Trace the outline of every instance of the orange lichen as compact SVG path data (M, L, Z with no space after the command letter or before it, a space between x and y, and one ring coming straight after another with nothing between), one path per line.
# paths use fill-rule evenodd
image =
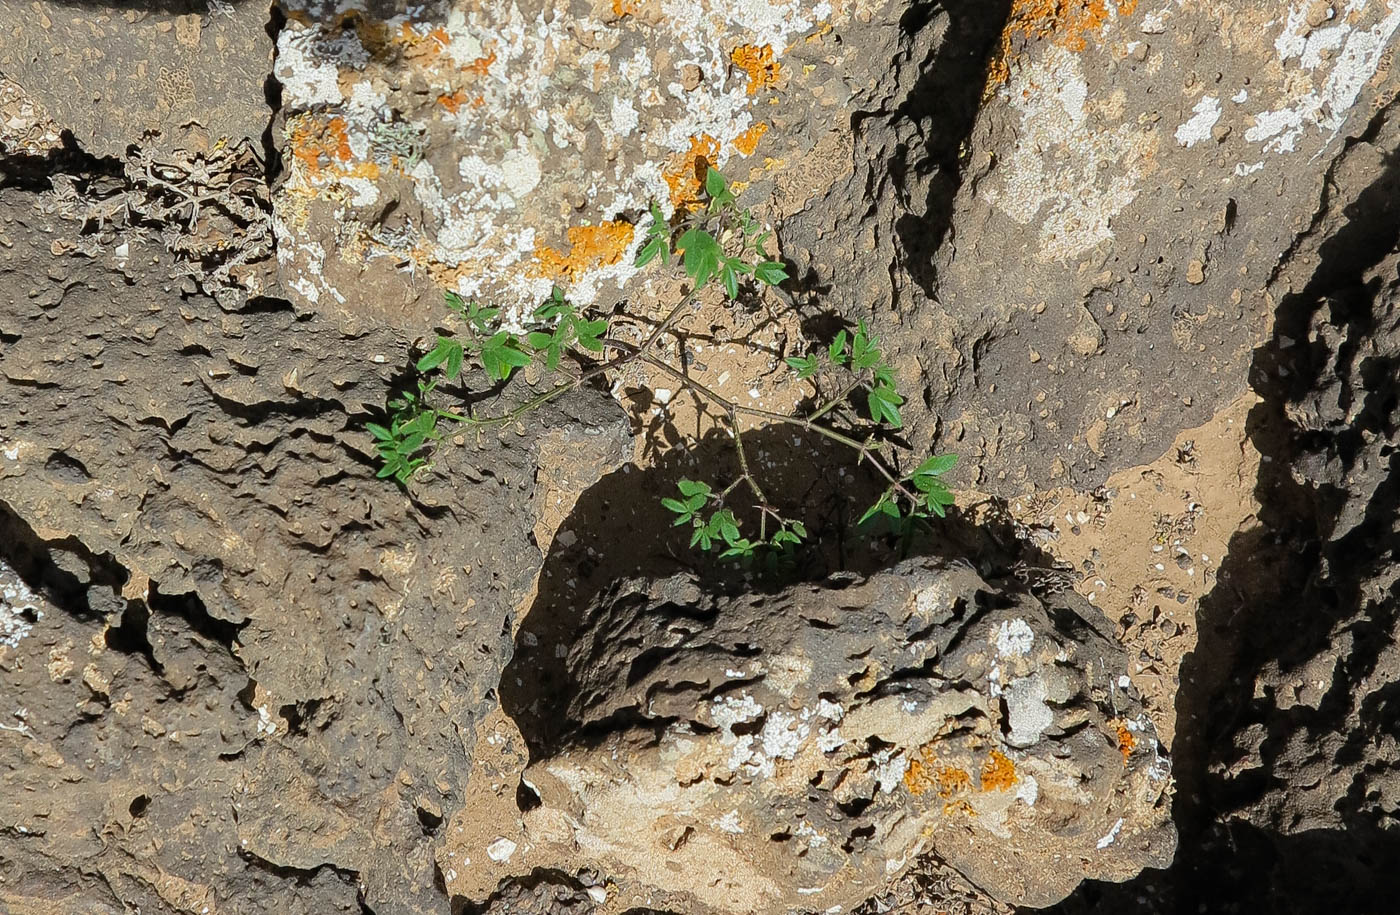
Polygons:
M640 10L642 3L638 0L612 0L612 8L614 17L619 19L628 15L634 15Z
M943 813L946 817L961 813L969 817L974 817L978 814L966 800L960 800L948 803L943 806Z
M1014 763L1006 756L998 750L993 750L983 765L981 773L981 791L1006 790L1014 786L1017 781L1017 776Z
M395 42L401 47L401 53L404 59L411 62L427 62L436 59L451 42L451 36L443 26L437 26L426 32L420 32L412 23L403 22Z
M290 148L294 160L301 164L306 181L310 185L325 186L341 179L354 178L373 180L380 178L380 166L372 161L354 161L354 155L349 142L347 123L342 117L334 117L324 120L315 115L300 115L289 120Z
M622 220L604 222L595 226L580 226L568 228L567 235L570 248L567 254L551 247L540 245L535 250L536 263L532 270L533 275L567 281L575 280L586 271L617 263L625 253L633 239L634 229L632 225Z
M484 77L488 74L490 66L496 62L497 58L497 53L493 50L488 55L478 58L463 68L464 72L468 73L478 78Z
M290 145L294 158L303 164L309 177L314 179L319 177L323 169L334 168L348 161L353 155L349 142L347 124L342 117L334 117L324 121L312 115L302 115L291 120L290 127Z
M468 99L467 95L464 89L459 88L454 92L450 94L443 94L438 96L437 102L450 113L456 114L462 106L467 103Z
M769 128L768 122L759 122L737 136L732 142L734 149L746 157L754 153L760 140Z
M1009 77L1011 63L1015 56L1018 42L1043 39L1072 51L1082 51L1087 45L1088 38L1098 34L1109 20L1111 8L1120 19L1132 15L1139 0L1014 0L1001 36L999 49L993 56L988 69L987 88L988 92L1005 83Z
M911 794L918 796L931 790L946 801L959 792L968 789L971 784L971 777L965 770L939 761L931 746L924 746L919 751L919 758L911 760L903 778L904 784Z
M669 187L672 206L678 209L689 209L700 203L700 192L709 167L715 162L719 149L717 141L706 133L690 138L690 149L673 160L663 172L663 177Z
M1116 732L1118 743L1118 748L1126 765L1133 750L1136 746L1137 740L1135 736L1123 721L1116 724Z
M747 45L740 45L731 52L731 61L749 76L747 91L751 95L777 82L782 69L775 59L771 45L766 44L761 46Z

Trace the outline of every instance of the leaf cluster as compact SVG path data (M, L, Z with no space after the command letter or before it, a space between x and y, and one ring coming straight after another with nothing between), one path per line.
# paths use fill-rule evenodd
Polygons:
M828 370L847 373L855 379L850 389L864 389L868 419L877 424L884 424L893 429L902 429L903 421L899 409L905 401L896 389L893 370L878 347L878 338L871 334L864 321L860 321L853 336L845 329L840 330L830 344L821 351L811 351L804 355L787 357L785 361L803 380L813 379L823 367L823 355Z
M955 503L955 497L940 478L957 464L958 456L954 454L930 456L913 471L900 479L899 483L907 483L913 490L893 484L885 489L875 504L869 507L859 520L858 524L863 524L878 516L884 516L896 522L908 519L926 519L931 516L946 517L946 509ZM901 492L906 496L907 510L902 511L899 502Z
M736 197L726 178L714 168L708 168L704 187L708 202L703 209L681 215L678 226L673 228L655 202L651 206L652 223L634 264L640 268L659 258L666 265L674 252L680 255L683 268L697 290L717 277L730 300L738 297L742 278L751 277L760 284L777 286L789 277L781 261L769 257L765 249L772 232L763 230L749 210L738 210Z
M447 415L429 405L428 399L437 382L418 379L416 391L407 391L388 402L389 421L387 426L375 423L366 423L366 429L371 435L381 460L381 466L376 476L380 478L392 478L401 485L405 485L414 473L429 463L422 452L442 437L438 428L440 420Z
M769 422L789 422L854 449L857 463L869 463L889 484L878 500L863 513L860 524L884 517L903 527L906 538L916 522L943 516L955 500L941 478L958 462L955 454L931 456L906 475L896 471L908 450L893 433L903 429L903 399L879 341L862 320L854 329L841 329L827 345L785 360L800 378L812 381L823 401L806 415L782 416L734 402L684 375L684 366L669 369L692 393L721 407L730 424L742 474L718 492L707 483L681 478L677 496L660 500L677 527L689 526L691 547L747 564L760 556L772 567L809 536L803 523L783 517L771 504L745 458L739 417L747 411ZM639 358L665 368L662 356L650 348L684 309L680 302L640 347L608 339L609 321L581 312L557 286L518 332L500 327L500 311L446 292L447 328L416 361L416 388L390 400L387 424L367 424L382 463L377 475L405 484L428 463L429 450L442 438L441 424L446 420L480 427L517 421L556 396ZM706 206L681 212L670 222L655 202L651 205L651 222L635 263L639 268L656 261L669 265L673 254L692 283L692 293L717 280L730 300L737 298L742 285L777 286L789 278L782 261L766 253L770 236L747 209L739 209L734 190L720 172L709 168L704 185ZM468 369L479 368L492 384L503 384L532 362L565 379L496 416L461 415L435 407L430 400L440 381L456 382ZM757 532L746 530L730 501L736 491L753 493Z
M808 537L807 529L800 521L778 518L772 534L762 533L756 540L742 535L741 526L732 509L723 506L723 495L715 493L707 483L683 478L676 484L681 498L663 498L660 504L674 515L673 526L690 525L692 530L689 545L707 551L717 551L719 559L752 560L759 551L788 551Z

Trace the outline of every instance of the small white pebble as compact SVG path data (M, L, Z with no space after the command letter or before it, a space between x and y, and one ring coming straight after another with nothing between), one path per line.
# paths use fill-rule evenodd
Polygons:
M498 863L507 862L514 853L517 847L516 843L504 837L499 837L487 847L487 854L490 859Z

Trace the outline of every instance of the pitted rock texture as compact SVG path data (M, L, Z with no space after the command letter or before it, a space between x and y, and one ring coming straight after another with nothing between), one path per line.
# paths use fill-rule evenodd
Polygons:
M271 118L263 92L274 49L267 30L270 4L258 0L166 0L156 3L77 4L60 0L3 0L0 4L0 75L20 85L42 116L71 132L82 148L97 156L125 156L128 145L138 143L167 152L175 147L205 150L221 142L259 141Z
M1239 882L1248 890L1277 892L1276 912L1305 912L1331 905L1350 911L1382 911L1393 903L1383 875L1400 850L1400 707L1400 606L1397 602L1400 500L1397 471L1400 419L1396 361L1400 343L1400 250L1376 252L1400 241L1400 171L1391 163L1347 214L1348 226L1320 246L1322 257L1312 281L1284 303L1277 342L1259 366L1277 393L1271 413L1284 448L1277 449L1278 471L1264 480L1274 510L1269 518L1281 541L1278 585L1256 588L1236 616L1254 636L1229 641L1236 683L1223 724L1211 729L1204 782L1211 811L1227 811L1245 851L1202 862L1209 879ZM1368 175L1373 152L1357 156L1355 176ZM1392 118L1377 137L1393 143L1399 132Z
M1124 674L1127 661L1120 647L1088 621L1097 611L1070 596L1049 601L990 587L968 566L921 559L859 581L848 576L768 594L726 596L704 593L688 575L655 582L623 582L582 613L580 627L564 642L541 640L527 617L516 659L506 671L503 700L532 750L524 778L544 805L526 818L559 817L563 836L552 840L540 829L511 849L521 873L558 854L554 841L577 847L578 859L612 876L624 894L642 887L656 907L695 912L824 911L855 906L927 853L934 853L998 900L1035 906L1053 904L1086 878L1121 880L1171 860L1176 838L1169 817L1170 767Z
M1400 90L1393 62L1400 11L1384 0L1244 4L1008 0L912 6L901 22L903 37L866 46L891 52L850 57L850 83L861 87L846 135L833 135L835 167L805 184L773 182L793 192L781 198L784 249L800 276L815 278L824 299L849 317L865 316L886 339L907 387L924 392L906 417L916 441L933 441L973 458L978 488L1010 497L1052 481L1092 489L1115 471L1157 458L1180 429L1201 424L1244 392L1253 348L1265 342L1275 305L1266 290L1298 236L1307 233L1325 195L1327 171ZM876 26L851 25L842 36L853 45Z
M215 876L260 868L346 884L381 912L434 912L445 902L434 884L433 824L456 810L472 772L473 724L493 708L499 672L510 655L512 621L543 559L519 506L533 503L541 435L483 436L446 450L410 495L377 482L364 422L378 417L409 347L385 329L348 329L270 298L219 303L198 291L175 256L133 235L125 272L98 261L54 255L48 239L77 231L52 205L61 192L6 189L0 227L0 501L53 557L79 618L35 619L6 610L0 700L7 725L24 708L28 733L0 732L19 764L5 771L5 845L21 841L29 862L0 892L42 896L44 874L88 872L108 850L92 836L126 829L134 797L145 796L152 824L206 823L227 839L193 854L176 845L122 845L119 854L138 854L143 881L155 873L202 886L219 905L242 912L243 878ZM604 470L622 459L629 437L621 412L603 393L590 391L562 401L540 420L553 445L584 439ZM62 802L45 786L55 779L82 801ZM281 880L260 899L275 907ZM161 758L157 747L180 743L181 750Z
M1327 614L1327 626L1312 626L1318 638L1293 646L1261 665L1254 683L1255 701L1236 725L1229 753L1217 761L1227 784L1238 789L1246 818L1292 833L1323 829L1393 834L1400 826L1400 749L1393 723L1400 720L1400 613L1395 590L1400 581L1400 529L1395 456L1400 444L1400 399L1396 395L1400 353L1400 254L1390 254L1354 287L1334 290L1317 305L1304 337L1283 360L1317 385L1287 408L1301 447L1291 472L1315 503L1321 538L1319 561L1297 603ZM1257 784L1250 774L1268 772L1267 784Z
M1394 702L1400 677L1395 590L1396 523L1397 325L1400 310L1400 172L1393 155L1400 146L1400 121L1391 105L1328 168L1326 193L1308 232L1297 239L1270 290L1279 305L1271 341L1256 354L1250 381L1262 398L1249 415L1249 434L1263 457L1256 485L1258 524L1234 535L1216 587L1200 604L1197 649L1183 660L1173 755L1178 786L1174 816L1182 836L1173 867L1119 887L1088 886L1056 911L1061 915L1113 911L1229 913L1247 911L1302 915L1321 911L1380 912L1394 907L1389 865L1400 853L1396 835L1397 752Z

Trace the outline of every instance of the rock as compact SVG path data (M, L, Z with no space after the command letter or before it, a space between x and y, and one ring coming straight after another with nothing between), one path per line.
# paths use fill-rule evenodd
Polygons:
M287 171L275 197L284 283L302 305L364 311L414 329L439 316L442 287L504 307L508 321L517 322L561 284L578 305L608 304L637 272L633 264L656 202L665 214L694 203L707 165L728 169L738 179L763 161L755 153L769 126L774 85L790 77L792 46L848 14L828 6L776 0L748 6L705 2L676 7L653 0L599 3L591 13L553 0L475 6L428 3L388 17L315 0L292 0L278 46L276 73L284 93L280 135Z
M366 421L376 418L409 356L408 341L383 328L351 327L294 312L284 300L216 300L180 283L182 263L159 243L133 235L124 273L101 260L54 258L48 238L78 230L50 205L60 192L7 191L0 212L0 327L0 508L14 525L0 532L6 553L28 541L65 607L58 614L0 613L11 664L24 672L0 676L0 716L27 707L35 738L0 731L8 747L38 746L75 778L54 796L44 767L20 766L0 770L5 823L36 823L47 836L25 841L29 874L85 872L102 851L91 837L138 796L149 797L147 820L168 850L145 849L114 891L158 873L199 884L221 873L219 892L247 888L232 910L337 911L333 899L363 897L382 912L437 913L444 902L433 882L432 818L448 819L461 807L472 772L472 726L493 709L500 671L509 656L515 608L528 596L543 558L532 537L537 466L547 432L552 450L588 440L591 458L571 468L574 486L620 463L631 437L619 407L600 392L583 392L541 415L535 433L476 436L442 452L410 496L376 480ZM261 870L310 879L305 894ZM66 670L63 689L50 685L49 670ZM20 896L38 884L5 885Z
M1323 177L1356 136L1363 136L1400 91L1400 71L1391 66L1400 14L1383 1L1359 2L1315 32L1305 24L1311 0L1234 6L1206 24L1196 13L1143 2L948 3L902 20L900 30L851 23L839 29L845 45L869 50L847 57L852 129L830 136L835 167L786 186L782 239L800 277L810 271L824 301L871 323L901 364L919 363L928 415L915 402L904 419L916 441L941 449L954 421L963 455L976 451L988 489L1009 498L1041 485L1060 461L1072 486L1092 489L1114 472L1156 459L1179 429L1200 424L1243 393L1254 349L1264 341L1273 307L1263 288L1327 197ZM1141 424L1106 435L1100 454L1081 445L1098 418L1092 404L1135 397ZM1079 328L1082 305L1102 324L1103 340L1091 353Z
M1400 851L1400 750L1393 735L1400 709L1400 601L1396 600L1400 551L1400 504L1394 484L1400 421L1393 364L1400 337L1400 249L1376 250L1400 241L1395 201L1400 186L1393 168L1373 184L1358 204L1326 216L1348 225L1327 243L1330 266L1307 291L1285 299L1266 364L1282 368L1257 419L1275 443L1273 471L1261 480L1265 521L1282 546L1257 550L1247 561L1269 573L1256 580L1247 566L1228 568L1238 598L1215 612L1232 621L1217 645L1190 666L1210 687L1209 669L1233 670L1235 689L1216 689L1211 703L1229 722L1203 734L1203 794L1212 811L1223 810L1257 853L1251 858L1230 851L1226 837L1206 830L1204 845L1220 849L1191 862L1210 879L1240 882L1238 896L1270 890L1284 894L1301 909L1336 904L1348 911L1384 910L1390 894L1381 864ZM1342 168L1338 180L1376 174ZM1196 708L1205 700L1195 692L1186 695L1186 708ZM1395 142L1395 126L1389 126L1376 145ZM1251 638L1232 637L1232 630L1253 633ZM1317 557L1300 566L1296 555Z
M186 0L148 5L120 5L95 9L56 0L0 0L0 72L20 86L48 119L71 131L80 147L94 155L124 157L130 144L141 143L165 153L177 147L202 152L220 141L259 140L270 119L262 88L271 66L273 45L267 34L268 8L255 2Z
M680 911L715 913L818 911L857 905L925 855L934 853L998 900L1036 907L1055 903L1085 879L1122 880L1171 860L1175 841L1169 815L1170 767L1126 678L1126 656L1090 622L1098 612L1075 597L1037 598L989 587L966 565L913 560L860 582L847 576L770 594L704 594L689 576L621 584L583 612L567 643L524 638L505 676L505 709L515 715L532 756L522 778L537 790L543 807L526 814L525 824L554 808L573 826L566 840L524 842L504 877L567 861L608 874L624 896ZM548 631L527 617L523 632Z

